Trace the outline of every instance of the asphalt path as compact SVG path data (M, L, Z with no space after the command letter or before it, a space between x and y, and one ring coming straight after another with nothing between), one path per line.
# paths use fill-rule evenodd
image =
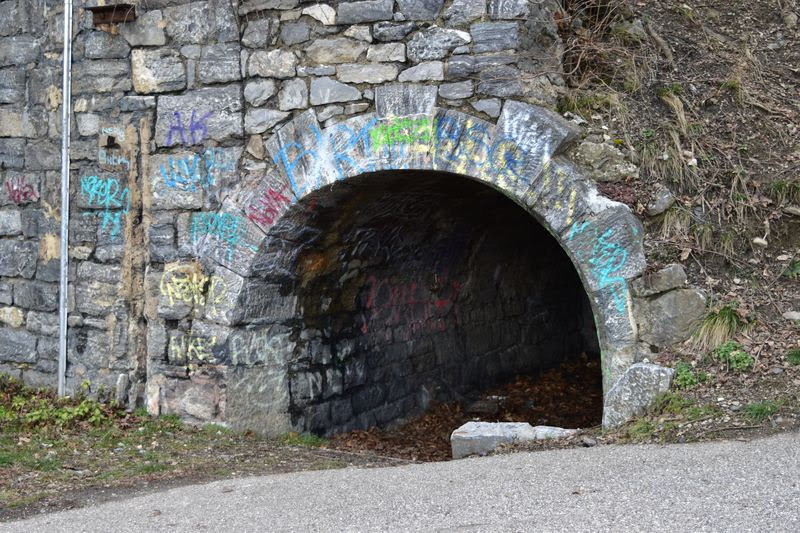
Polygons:
M749 442L731 441L683 445L611 446L526 453L375 469L345 469L265 476L193 485L86 508L48 514L19 522L0 524L0 531L39 532L248 531L736 531L800 531L800 434L794 433Z

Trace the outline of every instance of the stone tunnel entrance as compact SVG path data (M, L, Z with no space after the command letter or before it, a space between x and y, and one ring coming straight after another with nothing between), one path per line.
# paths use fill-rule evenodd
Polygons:
M428 171L395 171L359 177L312 194L295 206L294 229L303 220L299 249L291 278L299 309L290 325L296 345L289 367L289 409L293 427L322 435L389 424L403 417L418 414L432 403L469 398L518 374L531 374L578 358L582 352L595 360L596 378L589 386L596 387L598 424L602 393L597 335L589 302L575 268L557 242L534 218L503 195L481 183L458 176Z

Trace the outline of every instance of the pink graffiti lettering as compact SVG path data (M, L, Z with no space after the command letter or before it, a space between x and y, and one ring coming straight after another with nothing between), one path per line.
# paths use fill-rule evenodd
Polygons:
M270 187L258 197L246 209L247 216L254 222L259 224L271 226L285 208L291 205L291 201L288 197L284 195L288 187L284 186L281 190L276 191Z
M14 204L18 205L30 202L34 202L38 200L38 194L32 185L28 184L22 176L16 176L6 180L5 187L9 198Z

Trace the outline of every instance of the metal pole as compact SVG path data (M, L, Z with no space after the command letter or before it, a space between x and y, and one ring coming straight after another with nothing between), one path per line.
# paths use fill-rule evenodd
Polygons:
M70 181L70 125L71 103L71 81L72 9L72 0L64 0L64 36L63 59L62 94L62 120L61 129L62 137L61 172L61 222L60 245L60 280L59 303L59 348L58 371L58 396L65 396L65 385L67 358L67 302L68 280L69 197Z

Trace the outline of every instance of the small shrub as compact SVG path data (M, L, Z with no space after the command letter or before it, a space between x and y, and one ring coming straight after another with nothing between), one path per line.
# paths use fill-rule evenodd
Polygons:
M795 349L791 349L787 352L786 356L788 361L791 366L795 366L800 365L800 348Z
M800 260L795 259L791 261L791 262L783 272L783 276L789 279L800 279Z
M686 409L694 405L694 401L686 396L672 392L666 392L659 395L654 399L651 410L651 414L656 415L668 414L669 415L680 415Z
M727 341L712 352L713 357L726 365L731 370L738 373L746 372L751 369L754 363L753 359L743 348L740 344L735 341Z
M775 414L779 411L779 405L774 402L767 401L765 402L752 403L745 406L744 409L745 414L751 419L757 421L761 421Z
M306 433L289 432L280 438L281 442L288 445L293 446L321 447L327 444L327 440L314 434Z
M695 373L691 365L683 361L679 361L675 367L675 374L673 382L676 387L680 389L687 389L696 386L700 381L698 377Z

